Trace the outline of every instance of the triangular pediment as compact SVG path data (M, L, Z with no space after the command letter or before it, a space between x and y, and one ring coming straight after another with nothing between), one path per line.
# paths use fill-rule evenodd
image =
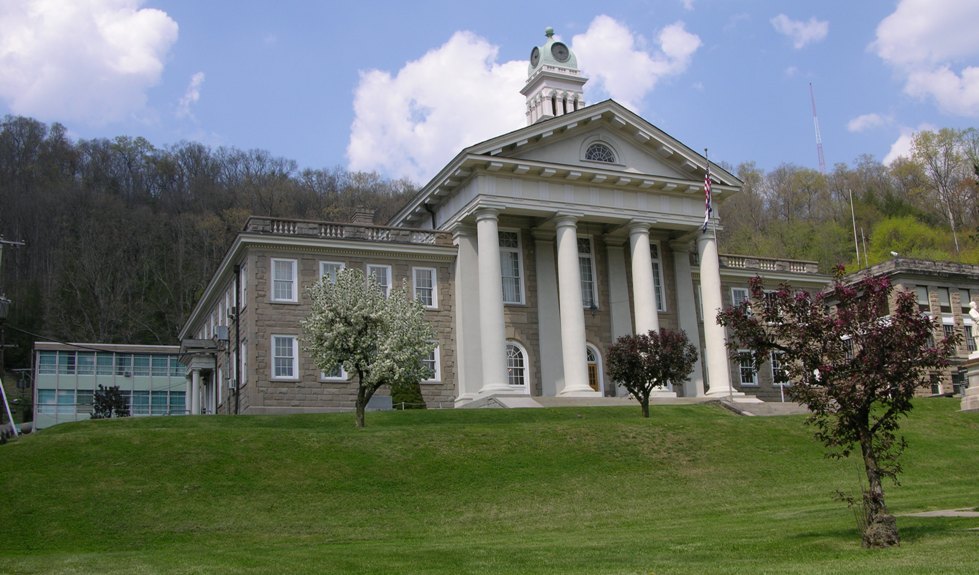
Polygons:
M471 178L481 173L506 174L526 179L553 182L559 181L625 190L631 189L689 196L702 191L707 162L704 157L613 100L602 102L507 133L464 149L391 220L392 225L423 226L427 214L432 214L456 196L458 190L466 189ZM710 168L716 196L720 199L741 188L742 183L737 177L712 162ZM599 158L587 152L593 144L602 144L610 152Z
M598 169L619 170L635 174L673 178L702 179L708 162L703 156L613 100L607 100L578 111L540 122L467 148L466 152L472 154L578 166ZM585 159L586 148L594 142L608 143L615 153L616 161L610 164ZM741 182L733 175L712 163L711 170L714 180L723 185L739 186Z

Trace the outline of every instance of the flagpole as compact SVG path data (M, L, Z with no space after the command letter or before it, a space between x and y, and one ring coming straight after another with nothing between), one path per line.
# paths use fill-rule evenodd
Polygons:
M708 153L708 148L704 147L704 154L706 166L704 182L705 202L705 216L703 226L702 233L706 233L708 228L713 210L712 203L712 183L710 173L710 163ZM716 225L714 227L715 244L716 242Z

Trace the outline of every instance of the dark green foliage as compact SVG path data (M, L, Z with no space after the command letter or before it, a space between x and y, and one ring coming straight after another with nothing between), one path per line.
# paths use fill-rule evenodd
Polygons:
M426 404L421 389L420 382L414 381L407 384L393 386L391 394L392 398L392 402L395 409L426 409Z
M130 413L129 401L122 395L118 386L105 387L100 384L93 395L93 401L91 419L103 419L124 417L128 417Z
M389 181L373 173L349 172L340 168L299 170L295 163L260 150L214 149L190 141L160 149L141 137L71 141L62 125L46 125L30 118L6 116L0 122L0 236L26 242L26 246L4 250L2 278L7 297L14 301L8 321L8 342L18 344L6 353L8 367L28 367L32 336L17 329L54 339L114 343L171 344L232 241L250 215L349 221L358 207L376 210L375 221L383 224L414 191L407 181Z

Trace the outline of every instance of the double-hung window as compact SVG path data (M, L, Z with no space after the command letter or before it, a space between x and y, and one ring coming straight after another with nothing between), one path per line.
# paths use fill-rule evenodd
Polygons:
M783 361L783 352L779 351L771 351L771 365L773 381L773 385L778 386L784 386L789 384L788 375L785 369Z
M524 304L522 270L520 233L513 231L499 231L499 243L501 263L503 299L504 304Z
M413 288L415 297L425 308L437 308L436 270L433 268L413 268Z
M738 350L738 354L740 378L740 382L742 386L758 386L758 380L752 355L750 350Z
M429 373L428 377L422 381L426 383L436 383L441 381L440 364L440 354L438 345L436 345L432 351L425 357L421 361L423 366L427 368Z
M391 267L386 265L377 265L367 264L367 275L370 281L372 280L376 282L382 293L386 297L390 296L391 284Z
M578 237L577 242L580 273L581 289L583 307L587 309L596 309L598 301L596 280L595 265L591 238L585 237Z
M297 261L289 259L277 259L273 258L271 261L272 273L272 296L271 300L274 302L298 302L297 279Z
M732 307L738 307L742 303L750 299L749 290L746 288L731 288L731 293ZM750 305L747 312L750 315L751 312Z
M658 244L654 243L649 246L652 260L653 276L657 308L661 312L666 312L664 284Z
M328 281L332 284L336 284L338 273L345 268L345 264L340 262L335 262L321 261L319 275L321 279L328 278Z
M345 381L349 378L347 372L343 369L341 364L337 364L332 370L326 371L321 371L320 376L321 380L328 381Z
M298 340L296 336L286 335L273 335L271 339L272 351L272 379L276 379L280 380L285 379L291 380L298 379Z

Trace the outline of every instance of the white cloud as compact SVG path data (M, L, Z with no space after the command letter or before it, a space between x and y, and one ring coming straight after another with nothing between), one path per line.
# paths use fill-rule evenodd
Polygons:
M572 46L584 71L591 79L585 90L589 92L599 88L627 107L636 110L645 96L652 90L661 78L680 74L687 69L695 52L702 44L699 37L686 31L683 23L679 22L666 26L655 36L658 50L651 52L646 49L646 41L642 36L634 35L630 29L608 16L600 15L594 19L585 33L573 37Z
M42 120L77 121L100 126L139 113L145 108L147 90L158 83L164 67L164 59L179 35L177 23L161 10L140 8L141 0L78 0L70 2L30 0L22 2L0 2L0 98L6 101L13 113L34 116Z
M979 3L956 0L902 0L893 13L882 20L876 29L876 39L869 47L902 77L905 83L904 92L920 99L933 98L940 109L949 114L979 118L979 67L965 64L979 57L979 35L970 33L962 27L968 23L979 21Z
M682 4L684 9L688 11L693 11L694 9L694 0L682 0Z
M793 20L784 14L780 14L769 20L777 32L788 37L793 41L793 45L795 49L800 49L811 43L821 41L827 36L829 28L829 21L821 21L813 17L807 22Z
M913 137L916 132L923 131L932 131L936 129L932 124L922 123L917 129L913 129L906 127L902 127L899 136L891 146L889 151L882 160L883 165L889 165L900 157L910 158L911 154Z
M463 148L526 125L526 101L519 91L526 81L528 62L524 60L497 63L498 48L472 32L457 32L445 44L406 64L394 74L379 70L362 71L354 97L354 119L347 148L348 166L350 170L376 170L394 177L406 177L418 183L427 182L452 156ZM701 43L697 36L686 32L681 22L667 26L657 36L657 51L651 54L644 49L645 41L611 18L599 15L591 24L587 32L573 37L572 48L585 72L596 69L586 87L586 101L592 101L591 90L597 86L619 102L634 109L661 78L683 72Z
M377 170L396 177L407 177L418 183L426 182L456 153L463 148L525 124L525 102L519 91L526 79L527 63L522 61L496 64L498 48L470 32L456 32L449 41L414 61L409 62L395 75L379 70L363 71L355 92L354 107L355 116L347 149L349 168L353 170Z
M876 113L871 113L858 116L850 120L847 125L848 132L857 133L861 132L884 125L887 122L885 118Z
M183 118L192 116L191 106L200 100L200 91L206 76L203 72L197 72L192 77L184 94L179 101L176 113L177 118Z

